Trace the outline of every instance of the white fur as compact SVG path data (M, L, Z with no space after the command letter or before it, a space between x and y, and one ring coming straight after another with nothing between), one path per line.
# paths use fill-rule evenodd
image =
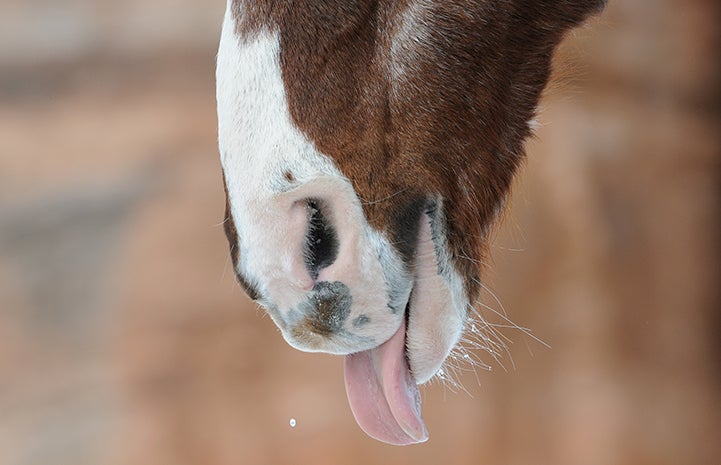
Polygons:
M399 23L395 26L396 33L391 37L390 58L390 76L393 90L398 85L406 84L405 79L406 74L415 74L413 68L423 57L424 49L430 42L431 30L426 18L430 13L433 6L431 2L424 0L411 2L399 16Z

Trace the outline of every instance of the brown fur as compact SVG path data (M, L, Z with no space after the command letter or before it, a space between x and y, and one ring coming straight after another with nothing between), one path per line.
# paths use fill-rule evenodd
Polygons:
M293 122L351 181L363 204L364 212L371 226L388 233L400 250L413 248L415 234L398 233L422 213L418 206L438 195L442 196L449 244L457 269L464 278L469 298L475 298L488 230L501 207L512 178L524 155L523 143L539 97L548 80L552 53L565 31L602 6L601 0L533 1L450 0L433 2L423 13L418 41L398 41L394 38L402 27L403 13L414 1L355 1L331 0L304 3L263 0L237 0L234 5L240 35L250 34L265 27L280 31L281 69ZM395 55L390 51L395 42L403 50ZM404 70L403 80L393 76L400 67Z

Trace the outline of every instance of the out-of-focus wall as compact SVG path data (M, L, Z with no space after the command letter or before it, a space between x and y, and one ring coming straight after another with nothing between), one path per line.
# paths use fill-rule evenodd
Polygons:
M190 0L128 0L121 2L105 0L3 0L0 22L0 62L3 66L36 65L48 62L67 62L92 57L98 58L109 55L120 56L144 56L191 49L208 51L217 38L219 21L224 9L224 2L201 2Z
M628 465L716 464L721 453L720 313L721 215L719 201L721 93L719 7L714 0L611 1L604 15L569 35L558 54L556 76L540 107L538 136L528 143L528 162L514 188L511 205L492 248L494 261L486 275L487 292L478 308L508 339L508 352L499 363L477 351L493 370L461 368L456 376L461 386L436 382L423 389L424 411L432 439L423 445L396 449L370 440L356 427L345 398L340 357L299 353L286 345L270 320L235 285L221 226L224 202L216 145L213 77L215 46L225 2L162 1L4 0L0 16L0 464L66 464L473 464ZM503 312L547 345L510 326L497 312Z

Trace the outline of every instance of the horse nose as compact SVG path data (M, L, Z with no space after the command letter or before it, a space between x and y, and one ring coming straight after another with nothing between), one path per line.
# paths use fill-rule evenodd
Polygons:
M363 307L385 308L386 292L383 271L373 250L360 201L348 180L339 177L317 176L309 179L297 177L293 187L265 196L257 196L249 201L239 196L233 218L237 223L239 251L239 261L235 271L246 281L255 284L259 291L259 302L265 306L278 325L290 331L294 328L318 335L341 332L351 310L351 294L354 299L354 305L362 303ZM359 287L366 289L378 289L378 293L356 292Z
M347 182L338 179L318 178L305 182L286 194L284 199L292 205L293 224L297 227L303 220L304 234L302 242L295 242L295 256L303 259L297 272L304 274L306 284L295 306L286 306L295 310L288 313L289 324L296 327L297 336L305 333L325 337L341 333L351 313L353 300L351 288L366 279L362 274L369 268L365 262L366 258L362 252L367 249L365 233L362 228L365 221L358 201L352 188ZM375 272L375 278L381 273Z
M295 175L290 185L271 182L272 192L249 188L244 191L233 185L228 186L230 233L237 231L237 238L230 234L231 248L238 247L236 273L245 282L257 289L257 300L266 310L291 345L301 350L344 354L364 348L391 336L382 331L396 328L409 295L411 285L404 264L395 254L384 233L373 229L366 220L362 204L349 180L340 176L320 175Z

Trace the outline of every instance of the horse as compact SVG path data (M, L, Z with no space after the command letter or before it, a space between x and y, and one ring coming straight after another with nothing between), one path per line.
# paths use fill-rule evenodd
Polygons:
M472 303L478 296L492 228L504 207L514 175L524 158L524 142L531 134L537 104L550 75L553 53L566 33L603 8L604 0L321 0L310 2L259 0L228 0L222 29L216 69L219 148L226 198L224 227L237 280L248 295L265 309L288 343L299 350L343 355L346 392L354 417L367 435L389 444L404 445L427 441L418 386L436 376L462 335Z

